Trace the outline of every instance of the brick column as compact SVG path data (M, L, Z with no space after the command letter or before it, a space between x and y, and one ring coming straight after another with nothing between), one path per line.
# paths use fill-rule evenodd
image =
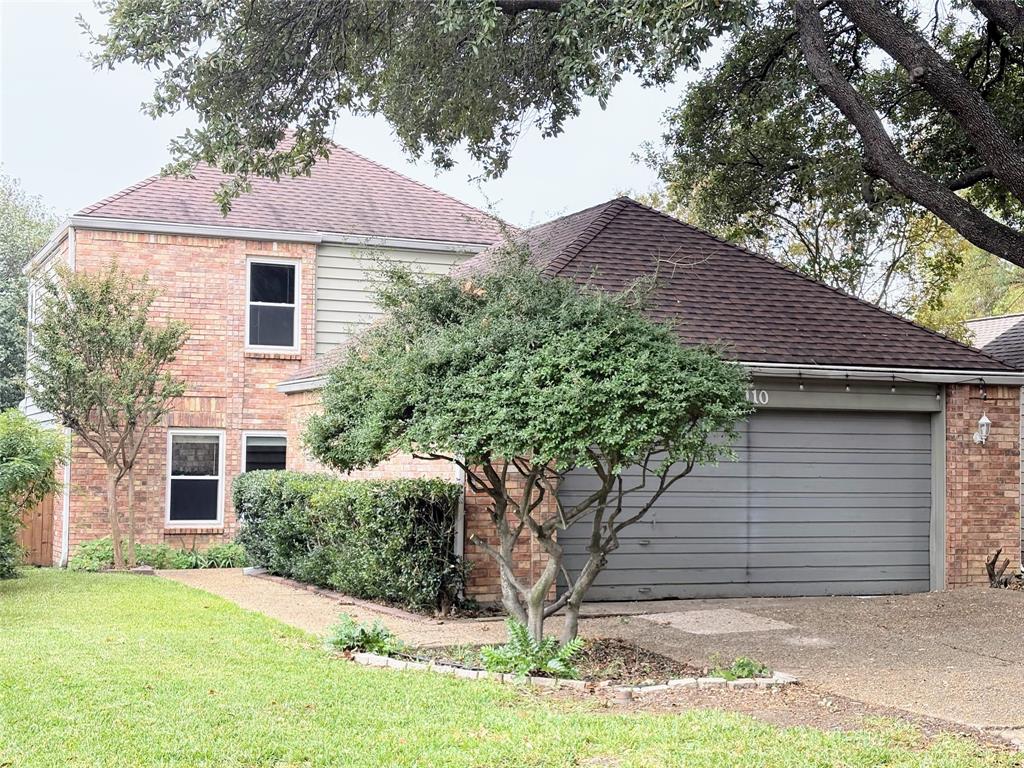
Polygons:
M1020 482L1021 397L1019 387L971 384L947 385L946 397L946 587L950 588L987 583L984 560L1001 547L1004 557L1010 558L1012 569L1019 568L1021 527ZM975 444L973 437L983 412L992 422L989 438L984 445Z

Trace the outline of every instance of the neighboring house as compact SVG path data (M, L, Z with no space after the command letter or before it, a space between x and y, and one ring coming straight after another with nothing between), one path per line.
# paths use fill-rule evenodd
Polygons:
M289 433L288 398L275 389L375 315L372 281L380 258L410 263L417 270L440 274L503 237L499 222L480 211L339 147L307 177L254 181L252 192L237 200L225 218L212 198L223 177L215 169L200 166L192 179L153 177L76 213L30 263L30 314L37 316L40 284L58 262L78 271L95 270L116 259L124 270L147 274L159 295L153 307L154 321L173 317L187 322L192 332L172 369L186 380L186 391L164 423L150 435L136 468L139 541L201 547L231 538L238 528L230 496L231 479L250 468L284 468L299 450L297 435ZM54 503L53 563L64 564L75 545L109 533L104 500L104 467L75 439L63 498ZM53 421L27 401L22 408L39 422Z
M624 197L533 228L521 235L538 270L615 291L648 274L659 278L648 309L653 317L673 324L684 343L721 345L726 355L744 364L754 376L748 397L757 407L735 447L739 460L696 471L670 491L645 520L623 531L622 544L593 588L593 598L618 600L675 597L902 593L986 582L984 560L1000 546L1017 568L1020 557L1020 389L1024 375L1004 362L802 276ZM465 548L472 561L470 592L480 600L498 599L497 569L469 542L469 533L487 537L486 500L467 491ZM314 364L278 387L301 405L289 410L297 416L314 407L323 374ZM597 483L589 472L571 472L559 493L570 503ZM585 524L564 534L570 569L585 558ZM486 252L458 268L461 273L487 268L493 258ZM983 414L992 422L983 443L974 440ZM529 553L521 568L537 567L539 554ZM289 462L303 468L302 455L289 456Z

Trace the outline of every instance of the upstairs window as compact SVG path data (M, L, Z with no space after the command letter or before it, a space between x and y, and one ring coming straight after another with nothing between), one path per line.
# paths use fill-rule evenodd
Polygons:
M282 470L286 468L286 435L279 433L252 433L244 435L244 459L243 472L254 470Z
M168 510L167 520L170 525L221 525L223 490L223 432L183 431L173 431L169 434L168 459L169 482L167 506Z
M262 348L296 350L299 345L299 335L297 307L298 264L294 262L267 260L250 260L248 264L247 331L247 346L251 348Z

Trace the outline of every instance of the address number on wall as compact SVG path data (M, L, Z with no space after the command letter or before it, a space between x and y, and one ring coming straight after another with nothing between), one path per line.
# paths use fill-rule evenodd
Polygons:
M767 405L769 401L769 394L767 390L763 389L754 389L752 388L747 390L746 395L746 399L750 402L756 405Z

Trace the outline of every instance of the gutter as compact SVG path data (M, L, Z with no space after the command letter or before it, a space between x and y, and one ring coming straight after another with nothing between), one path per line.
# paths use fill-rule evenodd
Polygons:
M813 365L801 364L752 362L740 361L742 365L754 376L776 377L790 377L799 376L824 379L841 379L887 381L894 379L904 382L947 384L970 383L983 381L988 384L1024 385L1024 371L989 369L940 369L897 367L870 367Z
M490 247L492 243L471 243L455 241L440 241L312 231L282 230L151 221L76 215L71 217L70 225L85 229L175 235L215 237L248 240L347 245L441 252L478 253Z
M317 376L296 380L291 380L280 383L275 386L276 390L283 393L289 394L321 389L326 383L326 375L317 375Z

